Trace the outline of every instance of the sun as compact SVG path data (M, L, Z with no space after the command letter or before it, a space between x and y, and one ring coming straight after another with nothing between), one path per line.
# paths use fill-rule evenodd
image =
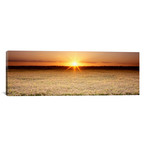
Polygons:
M73 61L73 63L72 61L70 65L67 69L67 70L72 68L75 72L76 70L80 71L79 64L77 61Z
M76 62L72 62L72 66L78 66L78 63Z

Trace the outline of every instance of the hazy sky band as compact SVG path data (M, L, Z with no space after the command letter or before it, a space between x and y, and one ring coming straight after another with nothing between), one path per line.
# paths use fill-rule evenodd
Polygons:
M71 62L75 61L79 63L80 66L139 66L139 53L137 52L93 52L65 51L8 51L7 54L7 65L10 66L56 66L69 66Z

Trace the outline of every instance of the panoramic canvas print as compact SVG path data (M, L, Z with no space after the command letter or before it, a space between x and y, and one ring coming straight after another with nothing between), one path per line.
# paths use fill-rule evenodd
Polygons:
M6 64L6 94L9 96L62 96L73 95L75 96L80 95L84 96L91 95L139 95L139 52L109 52L69 51L7 51L6 56L7 61Z

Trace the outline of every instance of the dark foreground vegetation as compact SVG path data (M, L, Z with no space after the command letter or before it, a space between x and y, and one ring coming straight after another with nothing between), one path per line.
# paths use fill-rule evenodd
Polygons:
M80 69L85 70L94 69L98 70L96 69L100 70L98 69L111 70L139 70L139 67L137 66L79 66ZM43 70L56 69L60 69L58 70L62 69L60 70L66 69L69 67L67 66L8 66L6 67L7 71L9 69L24 69L28 70L33 69Z

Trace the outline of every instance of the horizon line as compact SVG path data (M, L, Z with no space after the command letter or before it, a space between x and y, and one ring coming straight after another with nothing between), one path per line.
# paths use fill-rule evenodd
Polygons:
M21 67L68 67L70 66L58 65L48 65L50 66L44 65L41 66L37 65L6 65L6 67L16 67L14 66ZM135 66L131 65L127 66L120 65L122 66L118 65L112 65L108 66L104 65L104 66L103 65L99 66L100 65L96 66L92 65L93 66L87 66L83 65L85 66L79 66L77 67L141 67L139 66Z

